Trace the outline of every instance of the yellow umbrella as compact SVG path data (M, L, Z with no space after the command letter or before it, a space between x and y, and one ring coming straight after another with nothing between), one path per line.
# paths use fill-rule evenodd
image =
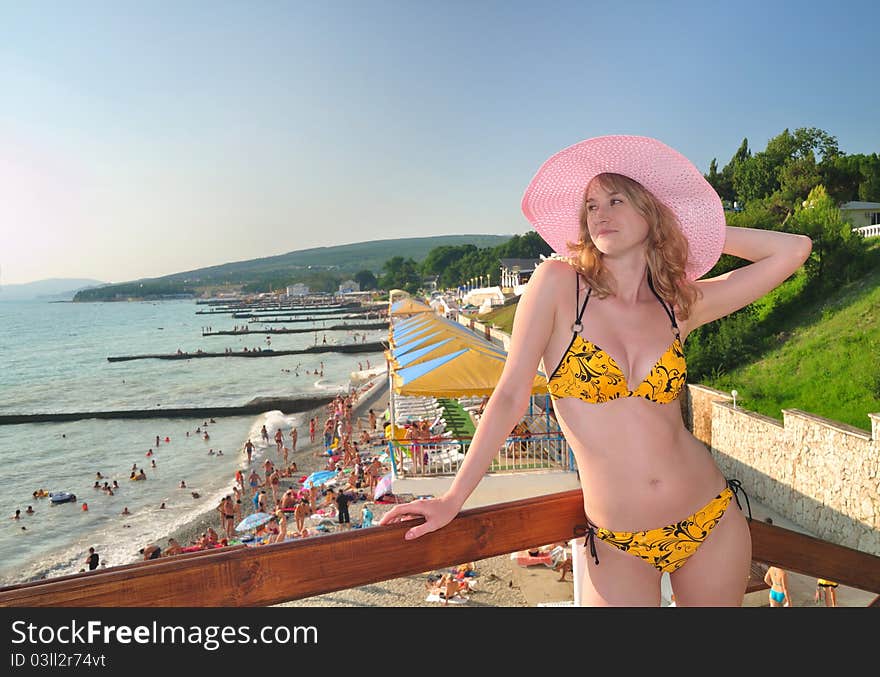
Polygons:
M502 358L506 358L506 353L501 349L474 336L458 336L450 335L439 339L431 340L414 350L406 351L399 355L391 354L391 362L394 369L410 367L465 348L474 348Z
M429 306L421 302L411 298L405 298L391 304L389 312L389 316L404 316L419 313L434 313L434 310Z
M392 381L395 393L406 395L442 397L455 397L491 395L500 379L505 363L504 355L497 355L473 348L464 348L459 350L410 367L403 368L392 373ZM531 389L532 394L546 393L547 381L543 374L536 372Z

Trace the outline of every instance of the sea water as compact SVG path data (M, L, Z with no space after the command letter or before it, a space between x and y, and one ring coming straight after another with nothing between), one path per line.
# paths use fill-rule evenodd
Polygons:
M276 411L253 416L202 418L102 419L0 426L0 586L81 571L90 545L110 567L135 561L141 548L205 513L215 516L219 498L231 492L235 470L246 466L243 446L248 437L255 443L257 464L267 452L275 458L274 427L282 425L289 445L289 427L298 425L300 444L309 437L305 414L283 415ZM255 358L225 357L184 360L145 360L109 362L107 356L205 351L214 352L268 347L265 334L202 336L204 326L218 331L248 322L228 314L195 314L211 307L190 301L95 303L21 302L0 302L0 414L19 414L242 405L257 397L314 397L348 391L351 372L370 361L371 368L383 363L382 353L328 353ZM276 350L303 349L315 344L314 332L271 335L271 347ZM78 501L52 505L48 498L32 498L37 489L73 492ZM113 497L93 487L99 471L112 486L114 478L120 487ZM327 331L327 343L352 343L356 338L348 331ZM368 343L387 338L387 330L362 330ZM133 465L145 470L147 481L129 481ZM264 423L270 431L270 445L262 442L259 431ZM322 321L317 319L318 335L323 342ZM17 508L23 511L19 520L11 519ZM24 514L29 504L36 513ZM120 516L126 506L132 515ZM344 323L325 320L327 325Z

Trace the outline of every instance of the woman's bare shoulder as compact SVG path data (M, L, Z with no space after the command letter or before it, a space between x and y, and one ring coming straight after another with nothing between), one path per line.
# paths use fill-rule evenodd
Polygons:
M571 284L576 274L573 266L567 258L557 256L547 258L539 264L531 278L530 283L533 280L542 286L559 287L564 284Z

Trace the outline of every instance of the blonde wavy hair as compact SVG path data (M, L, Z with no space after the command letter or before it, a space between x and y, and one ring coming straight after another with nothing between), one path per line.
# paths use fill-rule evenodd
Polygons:
M687 319L691 307L700 295L698 288L687 278L685 269L688 258L688 243L680 228L675 214L640 184L631 178L616 173L602 173L593 178L585 189L579 214L579 242L568 243L572 254L569 261L585 278L596 294L602 299L615 292L614 278L603 263L603 255L592 241L587 224L587 209L586 199L590 186L596 181L607 192L619 192L626 196L634 207L647 221L649 228L647 254L648 270L656 292L664 301L672 306L680 319Z

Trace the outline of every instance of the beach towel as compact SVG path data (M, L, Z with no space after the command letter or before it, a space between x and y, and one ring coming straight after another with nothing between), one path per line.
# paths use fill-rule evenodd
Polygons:
M543 552L536 556L532 555L526 550L512 553L511 552L510 559L519 565L525 567L539 565L544 565L548 567L553 567L553 558L550 552Z
M430 602L444 603L444 598L437 593L431 593L426 597L425 601ZM449 604L462 604L467 603L467 599L460 597L456 595L448 601Z

